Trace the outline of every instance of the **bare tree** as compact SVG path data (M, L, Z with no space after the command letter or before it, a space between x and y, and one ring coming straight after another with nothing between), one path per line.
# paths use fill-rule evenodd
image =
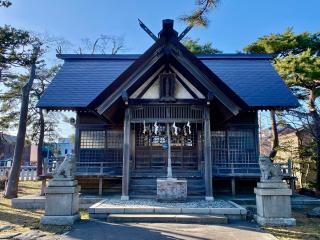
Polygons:
M37 142L37 176L41 175L43 171L42 170L42 165L43 161L42 156L42 151L45 137L47 137L47 141L51 139L48 135L52 134L54 131L51 126L56 126L57 120L56 122L56 117L54 113L48 113L45 115L50 115L45 118L44 110L37 108L35 103L39 101L40 98L43 94L48 85L50 84L52 79L60 67L61 66L57 65L49 69L44 66L39 67L39 71L37 71L34 85L31 94L33 106L29 107L29 111L32 111L36 114L29 114L32 131L31 132L31 140Z
M270 113L271 124L272 134L272 146L271 151L269 155L269 156L272 160L277 154L277 150L279 146L279 140L277 127L276 114L275 110L271 110Z
M100 35L98 38L93 41L92 40L88 38L82 39L81 44L81 46L75 51L79 54L108 54L106 53L116 54L120 51L124 49L124 41L123 37L116 36L110 35Z

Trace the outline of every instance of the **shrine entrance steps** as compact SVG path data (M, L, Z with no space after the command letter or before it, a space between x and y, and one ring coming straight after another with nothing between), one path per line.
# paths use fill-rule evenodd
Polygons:
M90 219L98 219L105 220L109 222L140 222L161 223L165 222L176 223L205 223L210 224L227 223L229 219L236 220L242 220L246 219L247 211L245 208L231 201L227 201L219 199L213 201L197 200L189 200L185 202L159 202L154 199L135 199L124 201L115 198L113 199L106 199L94 204L88 209Z
M106 222L115 223L130 223L134 222L143 223L180 223L201 224L228 224L228 218L223 215L205 215L197 214L199 215L191 214L111 214L107 216Z
M166 178L166 172L162 170L135 170L131 172L129 188L130 190L129 194L130 198L156 198L156 182L157 178ZM204 198L205 194L205 185L203 177L200 171L194 170L180 170L178 171L173 171L173 177L180 179L187 179L187 184L188 198Z

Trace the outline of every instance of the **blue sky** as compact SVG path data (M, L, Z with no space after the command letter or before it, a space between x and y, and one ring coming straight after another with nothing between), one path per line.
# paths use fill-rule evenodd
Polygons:
M101 34L122 36L125 40L126 53L142 53L154 42L139 26L137 19L140 18L156 35L161 29L161 20L167 18L175 19L175 28L179 33L187 26L177 18L182 15L190 13L195 6L195 0L94 0L13 0L13 4L9 9L0 8L0 25L8 24L20 28L42 34L46 34L56 37L63 38L78 46L83 38L95 39ZM261 36L271 33L278 33L283 31L288 27L293 27L295 32L309 31L314 32L319 31L320 21L320 0L221 0L220 6L209 14L210 25L206 28L193 28L188 36L195 39L199 38L201 42L212 42L214 46L226 53L232 53L241 49ZM61 125L63 137L69 135L73 130L65 125Z
M146 35L139 27L136 19L140 18L154 33L158 33L161 28L161 20L167 18L176 19L175 28L180 32L186 27L184 23L177 20L178 17L191 11L195 4L194 0L117 0L13 0L13 5L7 9L0 9L0 25L7 24L41 33L46 33L58 37L62 37L77 45L82 38L95 38L101 34L119 35L124 37L126 44L126 53L141 53L151 45L153 40ZM209 41L224 52L231 53L241 49L258 37L273 32L281 32L288 27L293 27L296 32L307 31L319 31L320 19L320 0L307 0L303 1L293 0L221 0L220 6L209 14L210 24L208 28L194 28L188 35L193 38L199 38L202 42Z

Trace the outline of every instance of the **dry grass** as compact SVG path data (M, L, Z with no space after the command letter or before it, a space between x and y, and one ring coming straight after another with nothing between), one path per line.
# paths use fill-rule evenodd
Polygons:
M0 236L10 234L27 232L28 231L38 229L45 232L49 234L61 233L69 230L71 228L67 226L44 226L40 224L40 218L43 214L45 210L32 210L16 209L11 207L11 200L3 198L1 193L0 200L0 226L9 225L14 228L0 232ZM37 181L25 181L19 183L19 196L31 195L35 195L40 193L41 182Z
M39 223L40 219L44 212L44 210L33 210L15 209L11 207L11 201L2 197L2 194L0 197L0 226L7 225L13 226L12 229L0 232L0 236L17 233L21 233L36 229L46 232L49 234L63 233L71 229L67 226L44 226ZM306 212L302 210L296 210L292 213L297 220L297 226L291 227L265 227L264 229L281 240L320 240L320 219L306 217ZM19 183L19 196L34 195L41 193L40 192L41 181L25 181ZM81 219L84 220L90 219L87 211L80 211Z
M294 209L293 214L297 221L297 226L289 227L264 227L264 229L278 238L278 239L283 240L319 240L320 238L320 218L310 218L306 217L306 211L304 210L295 210Z

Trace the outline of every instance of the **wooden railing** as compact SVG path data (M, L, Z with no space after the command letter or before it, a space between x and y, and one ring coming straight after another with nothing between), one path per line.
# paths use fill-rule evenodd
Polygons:
M213 166L213 175L216 176L231 176L258 177L261 175L260 168L258 163L219 163L218 165L216 162ZM285 163L275 163L280 166L282 172L284 177L292 177L292 164L291 160L287 160L289 161Z
M82 162L76 162L76 175L79 176L121 176L122 174L122 162L84 162L80 161Z
M76 176L122 176L122 162L76 162ZM231 164L230 163L226 164L213 164L213 176L237 176L258 177L261 175L259 165L258 163L235 163ZM36 174L37 168L36 166L22 166L21 169L19 178L21 181L34 180L38 179ZM280 167L284 177L292 177L292 161L288 159L288 162L284 163L277 163ZM11 167L4 166L0 166L0 176L8 176ZM51 165L46 167L45 173L50 175L56 166L57 165Z

